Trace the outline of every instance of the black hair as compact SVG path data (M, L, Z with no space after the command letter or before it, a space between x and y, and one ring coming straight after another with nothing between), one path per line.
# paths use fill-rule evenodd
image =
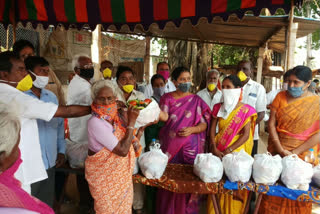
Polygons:
M118 68L116 74L116 79L118 80L121 74L127 71L131 72L134 77L134 72L133 71L130 67L124 66L118 66Z
M163 76L158 74L156 74L152 76L151 81L151 82L152 87L154 85L154 81L157 79L162 79L165 83L165 80Z
M284 73L283 78L283 80L287 80L290 75L292 71L292 69L289 69L288 71Z
M319 83L319 80L318 79L314 79L313 82L318 83Z
M0 53L0 72L10 72L12 68L13 65L11 60L14 59L18 60L19 58L11 51L8 51Z
M37 66L46 67L44 66L49 66L49 63L45 58L37 56L30 56L26 58L24 62L27 70L29 70L33 71L33 69Z
M235 88L242 87L242 85L241 81L237 75L230 75L226 77L225 77L223 81L225 81L227 79L231 81Z
M305 82L305 83L311 80L312 80L312 72L310 68L309 67L300 65L295 67L291 70L289 75L294 75L300 80Z
M186 72L187 72L191 73L188 68L181 66L176 68L175 68L172 73L171 76L173 80L177 81L179 77L181 74L181 73Z
M240 65L245 63L249 63L250 65L251 70L253 70L254 66L253 68L253 63L249 60L242 60L238 62L237 67L237 71L240 71L239 65L240 67Z
M113 67L113 63L111 61L107 60L103 60L100 64L101 65L105 63L108 63L112 65Z
M157 63L157 69L158 71L158 67L162 64L164 64L168 65L168 66L170 70L170 66L167 62L163 61L160 61L162 62Z
M35 47L34 46L30 41L26 40L22 40L24 39L17 41L16 41L13 46L13 53L17 56L19 57L19 54L21 50L27 47L29 47L35 51Z

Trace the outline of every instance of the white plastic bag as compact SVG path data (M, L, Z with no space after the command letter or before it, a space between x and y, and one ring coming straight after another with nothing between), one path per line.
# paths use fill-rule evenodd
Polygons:
M313 174L312 164L306 162L299 158L296 154L292 154L283 158L282 162L283 166L283 170L281 175L281 179L282 181L288 188L307 191L309 188L309 184L311 181Z
M219 182L221 179L223 175L223 166L221 161L220 158L219 158L215 156L210 153L204 154L198 154L195 159L194 164L193 171L202 181L207 183L214 182Z
M133 174L134 175L138 173L139 171L138 159L136 158L134 165Z
M84 144L78 143L71 141L68 139L66 139L66 155L69 162L71 168L84 168L84 163L87 157L88 153L88 144Z
M259 184L272 185L278 180L281 174L282 170L282 158L278 155L272 156L269 152L265 154L256 154L254 157L253 169L253 173L252 173L254 181Z
M313 170L313 175L312 180L319 188L320 186L320 165L318 165L314 167Z
M160 110L160 109L156 101L155 100L151 100L153 101L145 108L146 109L140 110L139 115L136 120L136 122L135 127L138 128L147 125L147 124L155 121L159 118Z
M163 153L160 148L160 144L156 143L154 146L150 146L150 151L147 152L142 154L139 158L138 163L139 161L139 166L144 176L149 179L160 179L164 172L166 168L168 161L168 156Z
M242 149L240 152L234 152L223 157L222 161L224 168L224 170L228 178L231 182L235 182L239 181L244 182L248 182L250 179L252 171L252 167L254 160L253 158Z

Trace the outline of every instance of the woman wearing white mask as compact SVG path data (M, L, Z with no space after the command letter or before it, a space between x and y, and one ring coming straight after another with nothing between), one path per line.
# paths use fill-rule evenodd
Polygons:
M159 134L161 147L162 151L169 154L169 163L189 164L193 164L195 158L198 153L203 153L206 136L206 131L210 121L210 107L197 95L190 93L191 81L191 73L187 68L179 67L172 72L171 77L177 89L176 91L164 94L161 98L160 103L160 109L168 114L168 118L165 122L165 126L161 129ZM159 189L157 194L156 207L156 213L173 213L177 214L194 213L199 213L199 204L198 195L194 194L179 194L170 192L163 189Z
M213 107L210 132L210 145L212 153L220 158L234 151L238 152L243 149L250 155L253 147L253 141L255 125L257 114L254 108L241 102L242 96L242 85L240 79L235 75L230 75L225 78L222 83L222 95L223 102L218 104ZM234 191L234 195L226 194L222 194L220 198L220 205L223 213L243 213L248 195L248 191L244 190ZM214 213L211 200L208 200L209 205L208 209L208 213ZM219 132L216 134L216 126L219 125Z

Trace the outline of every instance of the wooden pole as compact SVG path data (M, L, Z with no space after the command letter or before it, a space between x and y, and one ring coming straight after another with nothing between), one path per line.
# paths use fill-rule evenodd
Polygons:
M298 27L298 23L294 23L293 21L294 17L294 7L293 0L292 0L291 9L289 17L289 23L287 35L287 39L288 45L287 49L286 62L286 68L289 69L293 67L294 65L294 56L295 48L296 38Z
M97 80L102 78L100 70L101 56L101 24L99 24L95 27L97 28L92 32L92 40L91 51L91 55L92 61L97 69L95 69L94 79Z
M151 37L147 36L146 37L145 39L146 43L146 51L144 59L144 72L145 80L148 84L149 83L150 75L150 51L151 41Z
M257 64L257 82L261 84L262 77L263 61L263 56L265 49L266 48L260 47L258 53L259 51L258 55Z

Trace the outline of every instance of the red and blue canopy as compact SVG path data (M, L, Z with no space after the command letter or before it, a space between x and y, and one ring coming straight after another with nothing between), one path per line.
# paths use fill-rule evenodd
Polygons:
M122 25L127 24L133 30L136 24L141 24L146 31L152 23L157 23L161 30L168 21L173 21L178 27L183 19L189 19L195 25L201 17L207 17L209 23L215 15L226 19L230 14L235 13L241 19L246 11L251 11L258 16L263 8L268 8L272 14L277 8L282 8L287 12L291 9L291 0L0 0L0 22L6 25L15 22L21 22L25 24L30 21L34 26L40 23L46 27L49 25L56 25L61 24L68 28L72 24L80 28L85 24L89 25L92 30L98 24L102 24L106 30L110 25L114 25L119 29ZM301 4L301 0L295 0L294 4Z

